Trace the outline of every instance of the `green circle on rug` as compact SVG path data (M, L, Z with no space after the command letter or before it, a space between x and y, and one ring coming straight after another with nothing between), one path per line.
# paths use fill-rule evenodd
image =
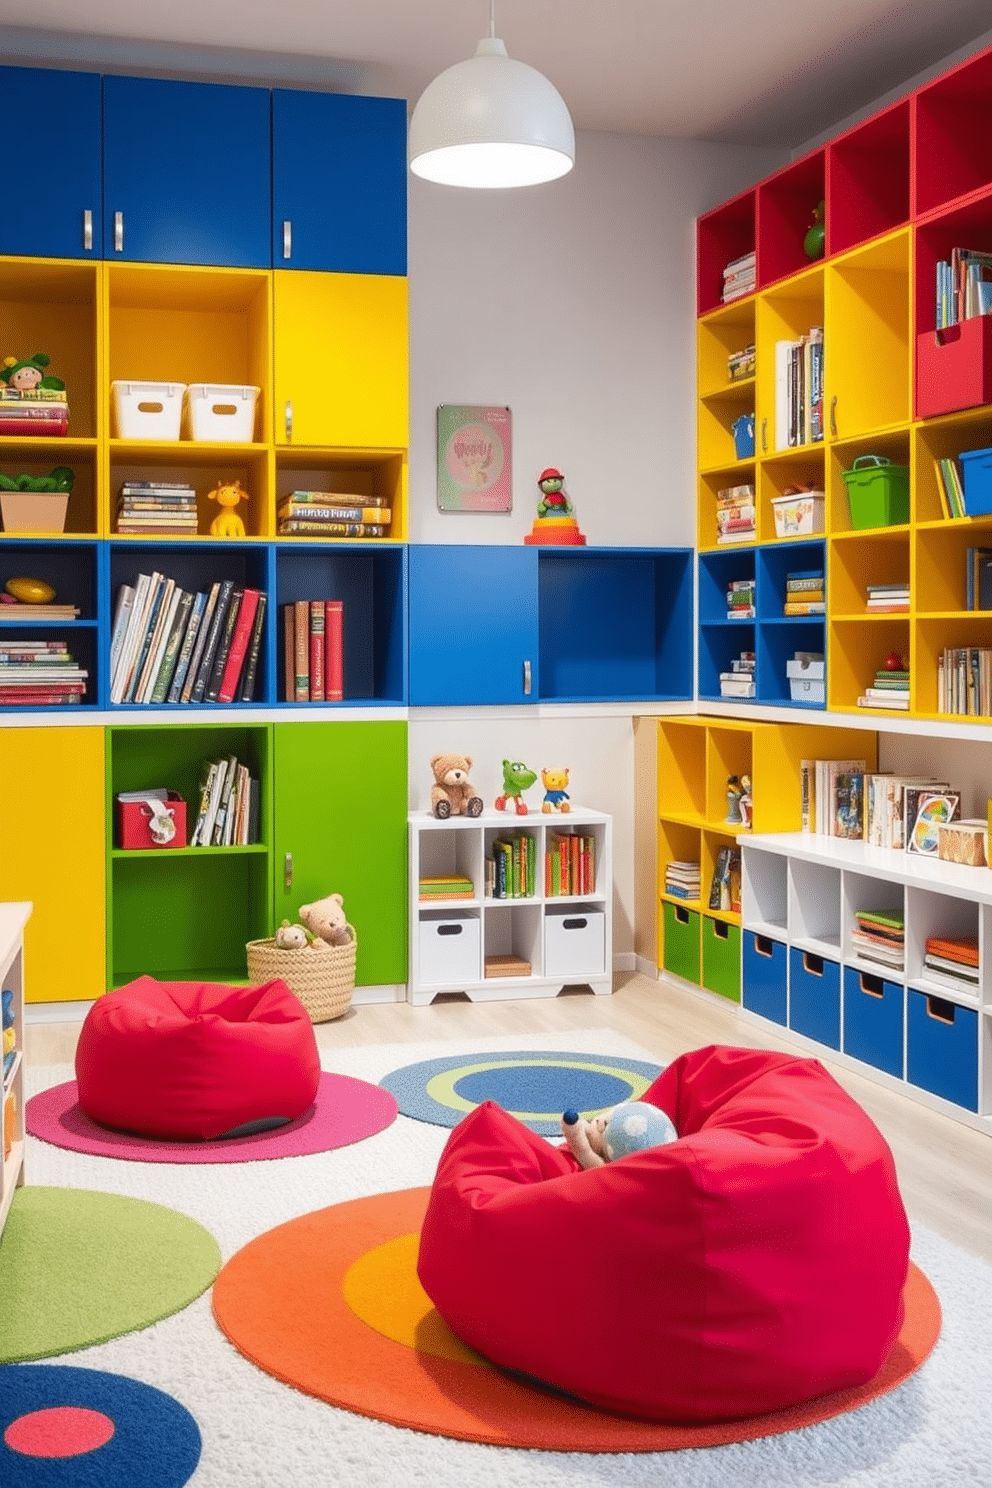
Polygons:
M469 1111L490 1099L542 1136L560 1135L562 1112L572 1107L588 1118L623 1101L638 1099L662 1072L661 1066L623 1057L540 1050L526 1050L437 1058L401 1067L382 1078L379 1083L396 1098L400 1114L435 1125L454 1127Z
M195 1220L170 1208L148 1201L89 1190L25 1186L16 1191L0 1244L0 1363L20 1363L78 1350L145 1327L184 1308L211 1286L221 1266L221 1253L215 1238Z

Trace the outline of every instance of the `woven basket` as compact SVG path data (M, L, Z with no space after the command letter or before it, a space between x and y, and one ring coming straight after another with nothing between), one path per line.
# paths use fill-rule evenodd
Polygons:
M349 924L350 943L340 946L328 946L323 950L314 950L309 947L286 949L276 947L273 938L251 941L246 945L248 976L253 985L279 978L283 980L307 1010L312 1023L319 1023L339 1017L350 1007L354 988L357 947L357 934Z

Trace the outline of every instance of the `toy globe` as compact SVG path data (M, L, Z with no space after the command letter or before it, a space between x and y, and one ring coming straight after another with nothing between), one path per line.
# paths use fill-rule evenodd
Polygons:
M605 1155L610 1162L636 1152L677 1140L678 1133L667 1113L647 1102L633 1100L621 1103L610 1111L604 1139Z

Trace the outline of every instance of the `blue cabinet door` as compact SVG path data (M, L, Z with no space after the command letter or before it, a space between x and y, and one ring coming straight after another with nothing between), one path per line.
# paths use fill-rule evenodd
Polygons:
M104 77L104 257L129 261L261 268L270 266L271 162L270 95L267 89L197 82L111 76Z
M538 699L537 563L534 549L493 546L414 545L410 546L410 704L415 705L484 705L532 702Z
M407 259L406 105L404 100L275 89L272 94L272 157L273 181L272 260L273 266L332 272L406 275Z
M5 255L70 258L100 258L102 253L101 77L97 74L4 66L0 70L0 95L9 124L8 143L0 176L0 253Z

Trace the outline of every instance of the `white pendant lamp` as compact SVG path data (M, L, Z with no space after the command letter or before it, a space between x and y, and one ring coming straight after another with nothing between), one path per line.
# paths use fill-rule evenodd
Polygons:
M494 0L490 2L490 35L480 40L474 56L445 70L425 89L412 114L409 133L410 169L418 176L437 183L470 188L507 188L543 183L563 176L574 166L574 131L568 109L554 86L536 69L508 57L503 41L495 37Z

